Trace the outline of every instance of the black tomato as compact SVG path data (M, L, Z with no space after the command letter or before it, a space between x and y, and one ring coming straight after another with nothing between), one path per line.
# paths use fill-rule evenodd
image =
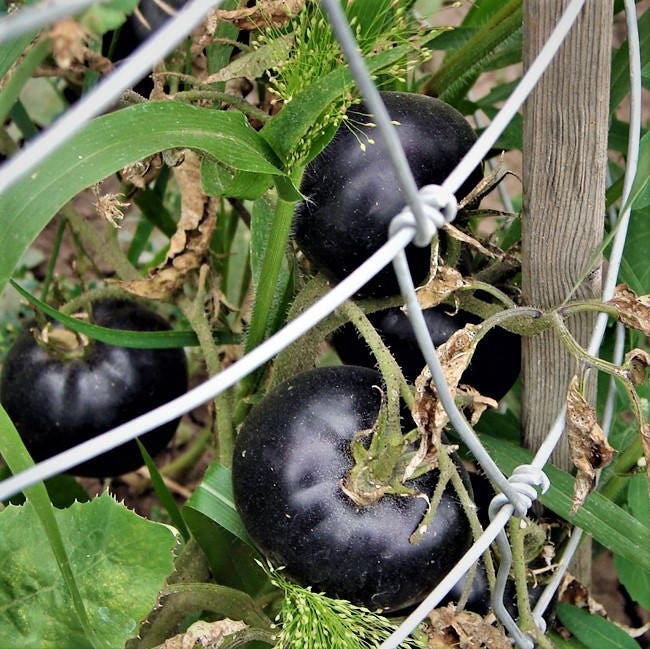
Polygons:
M97 341L91 342L79 355L62 353L37 342L33 333L27 330L22 332L9 350L3 369L0 387L0 400L10 416L34 460L42 460L98 435L187 392L188 380L186 358L182 349L138 349L108 345ZM130 300L108 299L94 302L92 312L94 324L115 329L149 331L169 330L170 326L164 319L152 311ZM83 476L100 477L120 475L143 465L142 456L134 440L73 468L70 473ZM143 435L140 439L152 456L163 449L173 437L179 421L173 421Z
M469 524L455 492L448 486L433 519L418 543L408 542L428 508L423 497L385 495L371 505L358 505L342 490L340 484L351 468L350 442L358 432L372 428L379 413L381 377L375 370L350 366L320 367L295 376L268 393L250 412L236 440L232 471L235 503L250 536L264 554L298 582L320 592L372 608L390 611L404 608L423 599L463 555L472 539ZM406 483L422 494L431 495L437 483L436 470Z
M500 400L514 384L520 372L521 341L520 337L496 326L479 342L471 362L461 379L461 383L470 384L482 394ZM422 370L425 364L408 317L400 308L395 307L369 314L369 318L401 368L407 381L412 383ZM442 305L423 310L425 321L434 345L438 346L445 342L453 333L468 323L478 323L481 319L462 310L452 315L450 307ZM376 366L375 357L359 335L354 325L348 323L335 331L329 340L344 363L372 367Z
M308 259L335 281L341 281L387 241L390 221L405 205L404 196L390 164L386 146L373 124L373 117L362 103L348 110L348 117L329 144L307 167L300 187L305 199L298 204L295 215L295 240ZM469 150L476 138L471 126L456 109L437 99L412 93L384 91L381 95L391 119L396 123L396 130L418 187L430 184L441 184ZM360 294L380 297L399 294L399 289L391 264L365 285ZM418 284L428 275L430 264L430 249L408 245L406 252L414 282ZM456 194L457 200L463 198L482 179L482 169L478 166Z

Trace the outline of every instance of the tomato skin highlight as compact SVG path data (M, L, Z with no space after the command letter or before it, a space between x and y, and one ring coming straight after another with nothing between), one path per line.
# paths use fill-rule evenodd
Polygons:
M521 337L495 326L479 343L468 367L461 378L461 383L469 384L484 395L499 400L511 389L520 373ZM407 315L399 308L390 308L369 314L368 318L392 353L408 382L413 383L424 367L425 362ZM441 345L456 331L468 323L480 323L480 318L464 311L453 312L453 307L442 305L422 310L428 331L435 346ZM376 365L375 357L351 323L346 323L332 334L330 341L344 363L372 367Z
M294 222L295 240L305 255L332 280L341 281L387 241L389 224L406 203L380 134L372 124L373 118L363 103L348 109L348 117L331 142L307 167L301 185L301 192L306 198L297 205ZM382 92L381 96L392 120L417 185L441 184L473 145L476 137L470 125L456 109L437 99L413 93L397 92ZM364 286L359 295L381 297L400 294L391 263ZM430 264L430 246L420 248L409 244L405 250L414 282L418 284L428 275ZM459 201L482 179L482 170L479 165L455 194Z
M375 370L351 366L321 367L299 374L277 387L252 409L237 436L233 461L233 483L235 503L249 534L262 552L277 566L284 566L288 575L314 590L375 609L398 610L422 600L455 564L469 546L471 539L469 524L455 492L447 486L435 517L418 543L409 543L409 537L418 527L427 508L427 501L422 497L386 495L371 505L358 506L341 489L340 482L351 469L350 441L357 432L372 428L379 413L381 377ZM437 483L437 471L432 471L406 484L430 497Z
M113 346L93 341L82 358L63 358L38 344L31 331L25 330L14 342L5 360L0 387L0 399L35 461L40 461L109 430L186 392L188 385L186 357L182 349L137 349ZM150 331L169 330L170 326L164 319L152 311L130 300L110 299L93 303L93 319L96 324L115 329ZM77 476L102 477L119 475L136 469L143 465L142 456L134 440L69 470ZM173 436L179 422L175 420L147 433L140 438L150 454L155 455L167 445Z

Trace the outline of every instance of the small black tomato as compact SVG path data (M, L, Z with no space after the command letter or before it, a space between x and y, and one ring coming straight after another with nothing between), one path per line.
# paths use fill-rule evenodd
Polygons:
M389 161L386 146L373 123L373 117L362 103L349 109L347 118L329 144L307 167L300 189L305 199L297 205L294 223L295 239L299 247L312 262L333 280L341 281L387 241L390 221L405 206L405 199ZM396 130L418 187L442 183L472 146L476 137L470 125L456 109L437 99L413 93L383 91L381 95L391 119L396 123ZM399 294L399 289L391 264L364 286L360 294L380 297ZM408 245L406 252L414 282L419 283L428 275L430 264L430 247L420 248ZM463 198L482 179L482 170L479 165L456 193L457 200Z
M27 330L19 336L10 349L4 364L0 386L0 401L13 421L32 457L38 462L89 439L150 410L186 392L188 385L187 363L183 349L138 349L115 346L93 341L85 349L69 350L55 349L37 341L33 333ZM130 300L108 299L94 302L92 312L94 324L116 329L146 331L169 330L170 326L164 319L152 311ZM136 442L132 441L75 467L70 472L77 475L96 477L114 476L134 470L144 464ZM163 449L173 436L179 421L173 421L143 435L140 439L152 456Z
M275 388L251 410L237 437L232 468L235 503L248 532L261 551L277 566L284 566L288 575L312 589L374 609L399 610L421 600L449 571L470 545L471 530L455 491L447 486L435 515L418 543L411 543L409 537L417 529L428 506L424 497L385 495L369 505L357 505L340 487L353 465L349 444L355 435L372 427L379 414L381 377L378 372L359 366L320 367L297 375ZM430 498L437 483L437 471L430 471L406 484Z
M515 382L520 372L521 341L520 337L496 326L479 342L471 362L461 378L461 383L469 384L484 395L499 400L508 392ZM408 318L400 308L390 308L369 314L369 319L401 367L407 381L412 383L426 365ZM422 311L430 335L435 346L441 345L456 331L468 323L477 324L481 319L462 310L451 314L451 307L442 305ZM354 326L349 323L333 332L330 341L344 363L375 368L376 360L368 347L360 338Z

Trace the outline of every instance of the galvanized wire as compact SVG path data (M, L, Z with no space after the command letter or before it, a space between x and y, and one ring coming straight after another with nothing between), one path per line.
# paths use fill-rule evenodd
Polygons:
M54 476L157 427L210 400L265 363L356 293L363 285L392 260L413 327L441 399L455 428L503 493L496 497L491 508L491 523L454 568L380 648L394 649L412 632L496 539L502 553L495 593L495 609L519 648L532 648L532 640L521 632L503 606L502 595L509 566L507 538L503 528L512 515L523 517L537 495L536 485L544 492L549 483L542 471L565 426L562 412L536 454L532 464L518 467L507 481L455 405L421 314L403 250L411 242L426 246L439 228L454 218L456 206L453 194L490 150L543 73L581 11L584 0L571 1L548 40L499 113L441 187L417 188L396 135L337 0L320 0L349 62L350 68L383 137L388 142L391 161L407 199L407 208L394 219L388 242L342 282L285 327L227 369L178 398L78 446L57 455L0 483L0 500L5 500L36 482ZM113 105L120 95L151 69L152 62L165 56L198 24L209 10L220 5L222 0L192 0L92 91L56 123L0 168L0 191L4 191L43 160L90 119ZM627 204L638 159L640 99L640 79L638 41L633 0L626 0L632 86L629 149L620 220L610 259L610 269L603 292L603 299L611 297L620 265L630 209ZM91 5L89 0L68 1L65 14L61 3L51 2L38 18L32 9L0 20L0 43ZM560 580L559 571L533 610L538 623ZM588 350L597 354L607 317L599 318ZM565 568L582 531L576 530L562 559Z

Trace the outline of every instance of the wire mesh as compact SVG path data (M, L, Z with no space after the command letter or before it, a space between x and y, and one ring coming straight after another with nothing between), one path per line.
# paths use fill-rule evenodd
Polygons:
M427 246L440 228L456 216L456 202L453 194L490 150L539 80L579 15L586 0L571 0L541 51L501 109L470 150L441 186L429 186L418 190L397 135L354 38L338 0L320 0L342 48L356 83L388 145L390 161L405 193L407 206L392 222L388 242L330 292L239 361L177 399L0 482L0 502L36 483L58 474L176 418L222 393L265 363L344 303L380 270L392 261L415 334L449 419L488 476L502 490L490 507L491 523L452 570L400 626L394 634L381 645L381 649L393 649L399 646L496 540L501 554L493 604L497 615L519 648L532 649L534 641L520 630L503 605L503 593L510 566L510 550L504 528L512 516L523 517L540 491L549 488L543 469L565 428L563 410L530 465L519 466L507 480L457 407L447 385L436 350L427 331L403 250L410 243ZM136 50L126 62L118 67L53 125L0 168L0 192L6 191L90 120L106 109L152 67L152 62L169 54L208 13L221 4L221 0L192 0ZM628 201L638 164L641 111L641 79L639 45L634 0L625 0L631 79L630 130L622 204L603 291L603 301L612 296L622 258L630 212ZM0 44L91 6L94 0L69 0L22 11L0 20ZM535 620L543 630L542 614L550 602L579 543L582 530L576 529L561 559L554 576L534 608ZM600 314L589 347L589 354L598 354L608 316ZM612 397L606 410L606 419L612 421ZM617 355L622 354L622 337L618 336Z

